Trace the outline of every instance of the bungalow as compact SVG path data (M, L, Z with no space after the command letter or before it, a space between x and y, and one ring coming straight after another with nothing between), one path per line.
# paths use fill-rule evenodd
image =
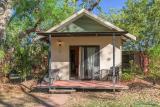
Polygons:
M135 36L121 29L109 22L103 19L84 9L82 9L60 23L59 25L55 26L47 31L48 32L38 32L37 34L45 36L45 37L49 37L50 45L50 57L49 64L50 72L49 70L50 78L53 78L57 80L103 80L107 79L109 72L109 71L113 71L113 76L115 76L121 73L122 57L122 44L128 39L132 40L136 40Z

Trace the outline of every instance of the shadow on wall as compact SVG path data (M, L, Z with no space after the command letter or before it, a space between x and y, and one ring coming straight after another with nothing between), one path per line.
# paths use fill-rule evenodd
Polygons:
M64 65L66 66L62 66L58 68L59 67L54 67L57 69L52 69L51 71L51 75L53 79L60 80L61 80L65 77L63 77L64 75L68 76L69 74L69 72L64 72L64 70L68 70L68 65Z
M104 66L106 68L107 65L107 70L108 69L113 66L113 48L112 44L109 44L103 47L101 47L100 52L100 59L102 59L101 64L102 68L102 70ZM115 50L115 59L116 57L115 63L117 67L119 65L121 61L120 62L121 58L121 57L120 53L121 55L120 51L121 53L120 47L116 47Z
M103 80L112 81L113 77L113 67L109 68L111 69L104 69L100 70L100 77L101 75L100 79ZM115 69L115 73L116 81L120 80L119 79L120 71L120 66L116 66Z

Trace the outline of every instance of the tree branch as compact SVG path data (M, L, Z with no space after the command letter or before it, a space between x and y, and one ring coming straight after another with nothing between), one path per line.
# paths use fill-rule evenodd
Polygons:
M100 3L100 0L96 0L96 2L92 4L91 5L91 6L86 10L91 11Z
M30 34L31 32L35 32L36 31L39 24L41 23L42 19L38 19L38 20L35 24L33 28L27 29L23 32L20 33L19 37L22 38L26 35Z

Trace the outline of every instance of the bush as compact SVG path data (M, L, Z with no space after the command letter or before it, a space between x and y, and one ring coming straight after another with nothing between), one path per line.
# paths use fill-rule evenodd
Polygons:
M135 63L134 62L132 59L130 62L131 67L127 69L123 69L121 79L123 81L129 81L134 79L135 75L139 74L137 75L139 75L143 73L138 65Z
M153 84L155 84L157 79L160 78L160 65L159 67L160 63L160 45L158 45L160 44L156 45L149 50L149 54L150 60L149 69L150 71L148 77L152 78L153 80Z
M121 72L131 74L132 71L129 69L123 69L123 71Z
M0 60L3 59L5 54L4 51L3 52L0 48Z
M125 73L127 72L123 73L121 78L123 82L124 81L128 81L133 80L134 76L134 74L132 73Z
M131 66L130 69L127 69L131 72L129 73L142 74L143 74L143 72L138 64L136 63L132 60L129 61L131 62L129 62Z

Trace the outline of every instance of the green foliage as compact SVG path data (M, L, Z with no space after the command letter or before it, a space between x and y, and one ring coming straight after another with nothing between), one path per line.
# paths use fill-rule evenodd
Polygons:
M37 27L36 29L41 30L47 30L51 27L52 27L68 17L74 12L75 8L74 6L72 7L71 7L68 2L71 0L63 0L59 1L55 0L36 0L32 1L28 0L17 0L13 3L15 4L13 8L14 8L15 12L15 13L11 19L12 22L18 21L19 23L14 23L20 25L19 28L20 31L21 29L21 32L27 29ZM20 23L22 22L24 22L25 23Z
M129 81L134 79L134 75L131 73L127 73L125 72L129 72L131 71L126 71L124 72L126 73L122 73L122 78L121 76L122 81Z
M160 59L159 61L160 57L160 45L156 45L150 49L149 52L150 62L149 66L150 70L150 75L148 75L155 79L158 78L160 78L160 65L159 67L160 63Z
M114 23L121 28L122 28L127 31L128 31L132 34L138 37L136 41L132 42L134 41L130 42L131 41L126 42L125 47L124 49L128 50L132 49L140 51L146 51L151 47L158 43L158 42L160 38L160 31L159 33L160 25L160 18L159 20L160 14L160 1L158 0L127 0L125 7L122 10L118 11L112 11L111 10L110 15L103 15L103 17Z
M149 49L149 51L150 57L155 59L156 60L158 58L160 58L160 45L155 45L155 46Z
M130 62L131 67L127 69L123 69L122 74L121 80L122 79L124 81L129 81L134 79L135 75L143 74L142 73L142 71L141 71L139 66L135 63L134 62L132 59Z
M132 60L129 61L131 62L129 62L131 67L130 68L129 72L130 71L129 73L135 74L136 75L144 73L142 71L142 70L139 65Z
M120 99L116 99L116 101L113 97L114 100L106 99L108 100L103 100L96 98L98 99L93 99L88 101L88 100L84 103L76 104L70 107L129 107L127 106L132 107L159 107L159 102L147 100L146 102L143 98L143 100L141 99L137 99L139 100L132 98L133 99L135 100L131 100L131 95L130 96L128 95L125 95L129 97L126 97L122 96L124 97ZM108 97L110 97L109 95ZM136 97L135 95L134 97Z
M143 52L143 53L145 56L149 56L150 60L151 60L149 65L150 75L153 75L151 76L156 77L160 75L159 70L160 70L158 65L160 64L159 61L160 57L157 55L160 55L159 52L160 36L160 31L159 33L160 25L160 5L160 1L158 0L127 0L126 3L125 7L121 10L117 11L114 10L110 11L110 15L102 14L102 17L112 22L121 28L138 37L136 41L128 41L124 43L123 50L125 50L130 51L130 50L134 51L138 51ZM141 71L140 69L138 70L135 69L138 67L132 68L136 70L133 71Z
M9 68L11 68L11 70L16 70L20 75L23 79L30 75L33 70L34 72L33 67L34 69L38 69L41 71L47 70L47 64L44 64L44 61L48 54L48 44L47 44L42 41L34 41L34 39L38 36L34 33L37 31L45 31L59 23L71 15L75 12L79 5L79 3L77 6L77 4L79 0L13 0L12 3L13 14L10 20L6 29L6 37L4 37L4 43L0 45L5 49L6 53L8 53L8 50L13 50L11 55L10 53L11 58ZM88 3L88 5L92 6L92 4L96 1L87 2L89 1L83 1L83 3ZM3 53L0 53L0 57L1 57ZM93 8L95 7L94 5Z
M37 43L29 44L22 47L23 46L17 46L15 51L14 58L13 62L14 64L13 68L21 75L22 79L24 79L31 74L31 72L34 66L42 66L40 67L44 66L46 69L47 67L47 65L42 65L43 63L44 58L47 54L47 50L48 46L46 44L46 46L42 43L38 43L38 40ZM41 68L40 70L45 70Z
M14 1L13 2L13 16L12 16L8 25L6 29L6 37L3 46L6 51L11 50L13 50L11 57L10 66L11 70L15 70L20 74L21 78L25 79L28 75L29 77L32 72L36 69L39 69L39 72L46 71L48 66L46 65L48 64L44 64L44 61L48 54L48 46L49 45L42 41L36 40L35 42L33 38L37 38L36 31L45 31L57 24L68 17L75 11L75 7L70 5L75 3L74 0L59 0L61 1L53 0L16 0ZM68 3L71 2L70 4Z
M0 49L0 60L2 60L3 59L5 54L3 50Z
M5 50L1 48L0 51L0 73L4 75L6 78L7 75L10 71L10 62L7 60L5 51L3 51Z
M100 6L98 4L102 1L100 0L76 0L80 2L77 2L81 5L77 7L79 8L78 9L84 8L90 11L94 10L95 9L101 12L102 10Z
M38 71L40 72L48 70L47 65L45 59L47 57L48 53L48 44L45 43L41 41L34 41L34 39L38 36L34 33L37 31L45 31L57 24L68 17L75 12L75 10L79 7L76 3L80 0L13 0L12 3L12 9L13 14L10 20L6 29L6 35L4 39L3 43L0 42L0 47L4 48L2 49L4 50L0 50L0 61L5 55L7 56L7 60L3 62L2 71L4 74L8 74L10 70L16 70L18 74L20 74L21 78L24 79L32 73L36 69L40 70ZM81 1L91 6L96 2L92 0L93 1L87 2L89 1ZM9 50L14 50L10 53L9 54ZM93 8L95 7L94 5Z
M10 72L10 67L9 63L6 63L2 66L1 71L5 76Z
M29 75L30 75L32 69L31 62L32 62L30 57L30 53L27 53L30 51L29 47L19 47L21 46L17 47L17 48L14 55L14 59L15 63L14 61L15 67L15 68L21 76L23 79L27 77Z
M133 80L135 75L135 71L133 69L133 67L129 69L124 69L122 72L121 80L124 81L128 81Z

